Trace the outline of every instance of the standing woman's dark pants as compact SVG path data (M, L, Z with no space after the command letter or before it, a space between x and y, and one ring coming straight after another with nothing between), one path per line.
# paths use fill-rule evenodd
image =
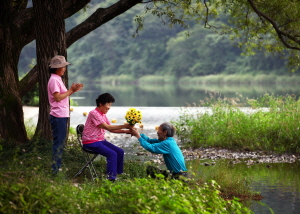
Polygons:
M62 156L64 145L65 140L66 136L67 123L68 119L67 117L61 118L55 117L52 115L50 115L50 121L52 129L53 141L52 154L52 158L53 162L52 167L53 174L57 174L61 166L62 162Z

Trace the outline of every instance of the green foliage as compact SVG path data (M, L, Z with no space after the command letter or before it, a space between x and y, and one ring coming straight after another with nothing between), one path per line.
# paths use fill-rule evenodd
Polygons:
M70 106L78 106L78 103L72 99L70 99Z
M230 37L234 35L234 30L228 30L229 35L222 35L216 34L215 30L203 28L203 21L206 17L206 7L199 1L194 2L187 1L155 2L145 5L139 5L122 14L76 42L68 50L68 60L73 63L69 68L69 80L75 82L96 80L101 81L109 76L125 76L137 79L147 75L163 76L168 75L178 77L189 76L193 77L217 74L241 74L256 73L280 75L287 73L286 60L281 59L279 55L259 51L253 56L241 56L242 51L237 47L239 40L233 42ZM83 21L98 7L106 7L115 2L111 0L104 1L92 1L86 11L74 15L66 20L67 29L70 29ZM23 51L20 58L19 70L22 75L27 71L35 52L35 43L30 43ZM215 5L210 2L209 18L213 18L220 14L212 24L222 26L228 23L228 15L221 15L222 7L221 2ZM132 38L138 25L135 20L139 13L143 20L143 30L139 31L139 35ZM186 21L186 25L175 22L182 18L196 18L192 15L197 14L198 24L193 21ZM170 7L172 3L176 4L178 8ZM167 24L173 23L171 29ZM113 80L107 80L119 82L119 79ZM237 3L237 7L243 3ZM165 25L160 23L164 20ZM268 37L267 41L272 41Z
M39 104L39 86L40 85L36 84L33 89L26 94L22 97L22 103L23 105L32 106L38 106Z
M100 183L95 183L73 184L69 182L62 182L52 181L42 176L36 172L33 172L30 177L28 172L23 179L19 181L9 174L1 174L1 190L0 199L1 197L0 211L4 213L77 213L90 212L113 213L179 213L231 213L235 212L242 213L251 213L250 209L244 208L237 200L226 201L219 196L218 185L213 181L208 183L203 187L190 188L179 181L171 181L147 179L135 179L124 182L112 183L108 181L103 181Z
M36 125L31 121L33 120L25 120L25 126L27 135L30 140L34 135L36 127Z
M245 55L253 55L258 51L263 50L267 53L279 52L283 58L287 58L292 71L298 70L299 62L299 58L297 53L299 50L299 42L297 38L299 34L299 2L295 1L289 2L276 0L272 1L246 1L228 0L222 1L218 0L209 1L209 4L205 4L205 8L208 15L206 18L206 23L209 28L215 27L220 34L229 34L231 39L237 41L239 47L243 48ZM225 15L228 17L228 23L224 23L220 25L215 24L216 15L221 17ZM216 11L215 16L210 16L210 11ZM197 18L198 14L193 13ZM289 52L285 50L290 49Z
M300 108L299 101L293 95L281 96L277 96L266 94L256 99L246 99L239 95L235 98L223 98L216 94L200 102L200 106L208 106L212 108L212 112L199 112L195 117L187 112L183 112L178 121L175 121L178 136L186 145L196 147L204 146L205 147L210 146L227 148L243 150L244 149L283 152L289 152L300 153L300 137L299 132ZM255 109L250 112L251 108L237 108L245 105L249 105Z
M105 213L205 213L252 213L249 209L245 207L236 199L228 201L219 196L221 190L218 184L214 181L208 181L204 180L200 183L193 181L187 183L177 180L151 179L146 177L145 172L145 163L132 160L125 162L124 175L119 176L120 180L114 183L106 180L104 175L106 162L103 158L94 161L96 169L100 177L94 183L90 179L87 170L77 178L73 180L71 179L85 161L78 146L74 142L70 141L66 146L63 159L64 160L63 171L55 178L51 176L51 142L32 142L20 147L16 147L7 143L3 144L3 150L0 154L0 213L94 213L98 212Z

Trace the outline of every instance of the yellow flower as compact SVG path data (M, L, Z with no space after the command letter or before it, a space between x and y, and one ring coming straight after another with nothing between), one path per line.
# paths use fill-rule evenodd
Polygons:
M129 109L126 113L125 118L128 123L132 125L136 124L137 123L142 120L141 112L136 110L135 108L129 108Z
M111 121L112 123L116 123L118 121L116 119L112 119Z

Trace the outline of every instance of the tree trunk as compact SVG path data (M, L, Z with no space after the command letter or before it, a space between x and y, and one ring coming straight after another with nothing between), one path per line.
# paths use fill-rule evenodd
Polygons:
M12 24L14 18L11 16L12 6L10 1L0 1L0 7L2 8L2 12L0 16L0 72L0 82L0 139L4 139L6 142L10 141L16 143L23 143L27 141L27 136L24 123L22 105L21 98L19 93L18 82L18 73L17 66L21 50L19 44L21 40L18 31L17 27Z
M33 4L35 13L35 22L37 27L35 32L36 36L37 65L38 76L39 80L39 115L38 122L34 138L37 137L48 140L51 140L52 138L51 128L49 120L49 112L50 110L47 92L47 86L50 75L49 70L49 63L52 57L56 55L62 55L66 57L65 29L63 2L62 0L33 0ZM64 79L67 88L68 87L67 82L68 80L66 72Z

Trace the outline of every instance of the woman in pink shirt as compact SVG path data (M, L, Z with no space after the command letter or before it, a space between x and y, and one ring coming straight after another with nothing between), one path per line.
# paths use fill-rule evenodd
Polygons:
M61 166L62 160L62 156L67 130L67 122L70 115L69 110L69 96L74 93L82 89L83 85L78 83L73 83L69 90L65 86L61 78L64 74L66 70L66 66L71 64L66 61L64 56L58 56L53 57L49 66L49 70L51 74L50 78L48 82L48 98L50 106L50 120L52 131L53 138L52 157L53 162L52 167L52 171L55 176L57 174Z
M105 139L105 131L107 130L114 133L125 133L129 134L134 125L127 124L123 125L111 125L106 115L109 110L111 106L115 101L114 97L108 93L100 94L96 101L97 106L94 110L90 111L83 131L82 136L83 147L87 149L95 152L106 157L107 163L106 174L107 172L107 178L112 181L115 181L117 174L123 173L124 151L120 148L112 144Z

